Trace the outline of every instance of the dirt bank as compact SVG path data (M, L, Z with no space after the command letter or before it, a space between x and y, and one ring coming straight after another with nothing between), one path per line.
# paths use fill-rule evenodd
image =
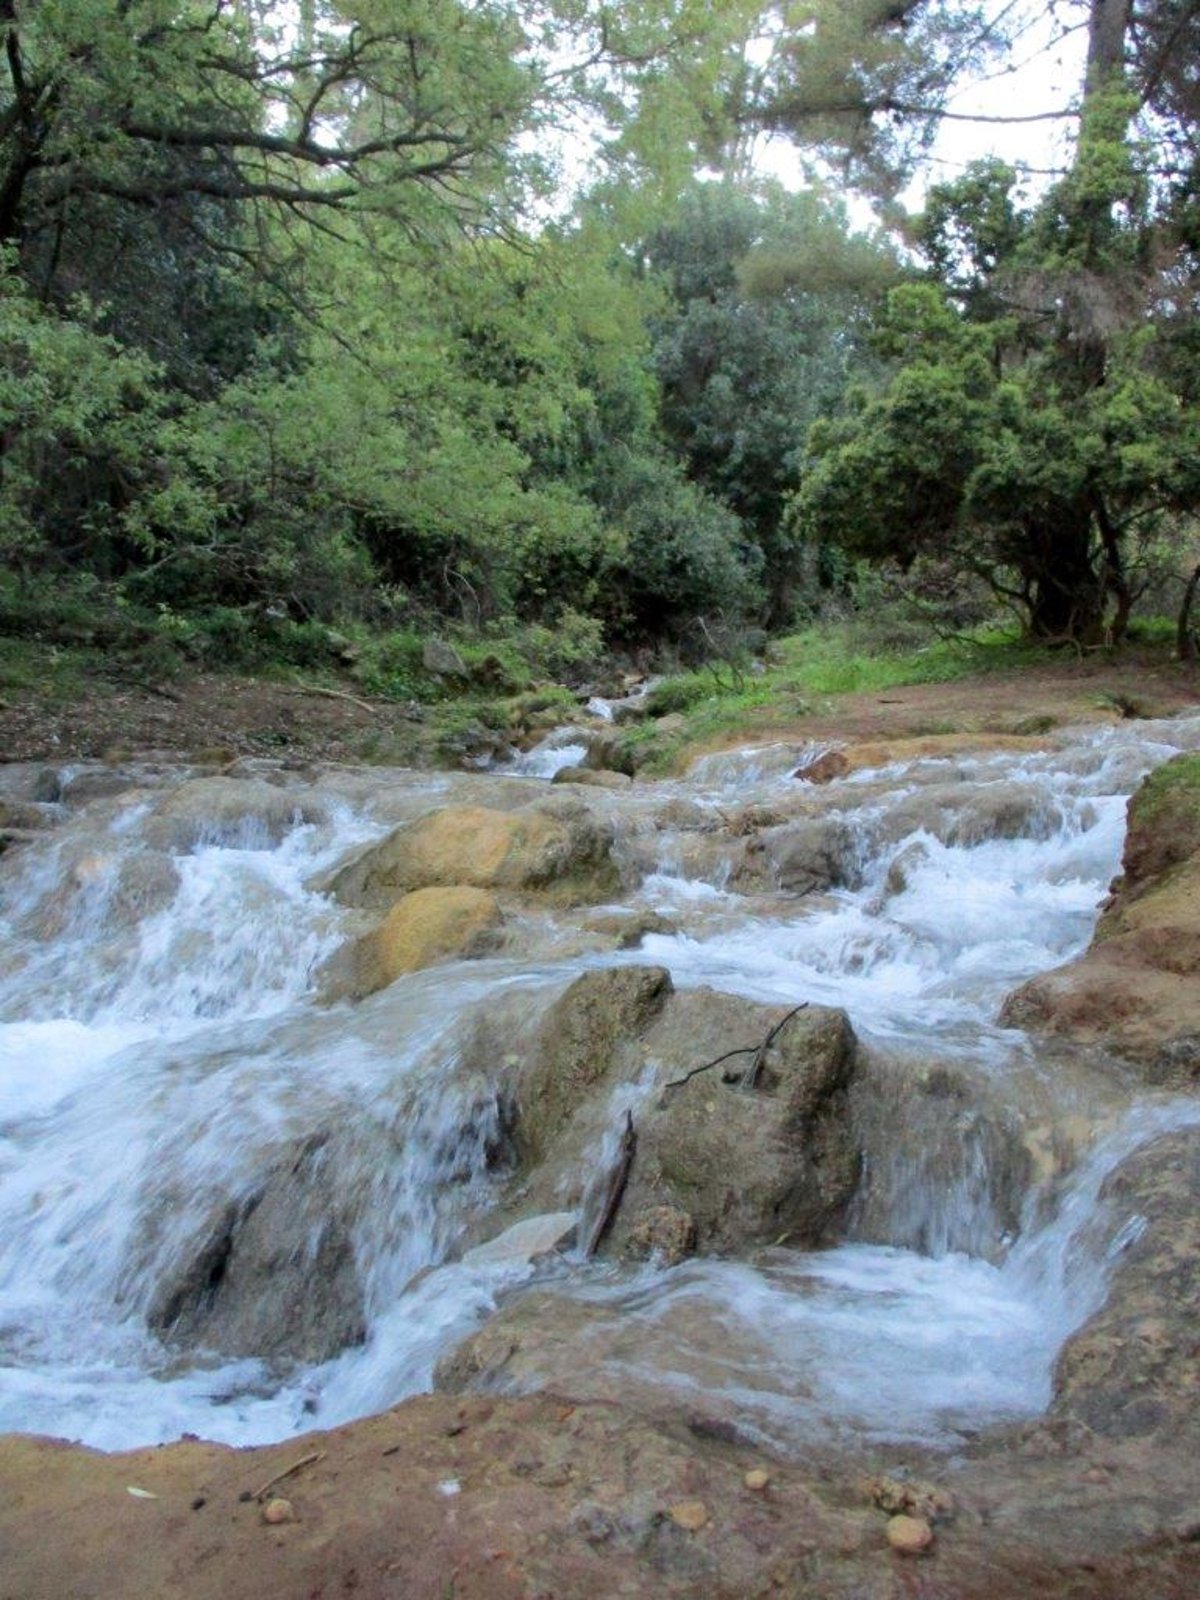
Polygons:
M412 707L364 694L357 685L317 688L228 675L192 674L157 685L97 675L81 679L67 692L51 694L37 686L6 688L0 695L0 760L56 761L158 752L189 756L224 753L405 764L430 760L436 738ZM758 709L724 744L782 736L797 739L862 741L951 732L1005 732L1140 715L1167 716L1200 700L1200 673L1170 660L1162 652L1130 648L1116 657L1066 655L1053 665L984 675L948 683L901 686L878 692L829 696L801 713L793 703Z

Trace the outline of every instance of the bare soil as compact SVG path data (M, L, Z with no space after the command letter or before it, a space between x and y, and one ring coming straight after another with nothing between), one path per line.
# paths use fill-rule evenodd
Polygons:
M367 695L353 682L339 688L304 687L264 679L196 672L158 685L96 674L65 694L50 687L9 688L0 695L0 761L60 761L160 754L210 760L248 755L423 766L435 758L436 734L415 707ZM786 701L758 711L717 743L725 746L771 737L854 742L946 733L1043 732L1054 726L1132 716L1168 716L1200 702L1200 669L1170 661L1163 652L1130 648L1113 658L1065 656L1052 666L991 673L946 683L894 687L885 691L828 696L813 708Z

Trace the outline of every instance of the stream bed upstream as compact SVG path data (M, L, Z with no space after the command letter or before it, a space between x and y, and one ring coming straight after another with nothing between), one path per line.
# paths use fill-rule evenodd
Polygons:
M546 780L579 750L563 735L514 773L455 775L330 768L304 775L257 763L249 782L273 785L289 810L285 826L166 827L162 804L195 774L147 764L100 784L93 769L67 771L36 838L0 859L0 1429L56 1434L110 1450L197 1435L237 1444L265 1442L372 1413L431 1387L435 1365L498 1310L528 1303L563 1327L509 1387L581 1376L607 1394L675 1393L729 1406L758 1437L784 1448L815 1438L908 1440L949 1447L992 1423L1037 1415L1050 1401L1052 1362L1067 1336L1102 1304L1109 1267L1140 1223L1098 1198L1115 1165L1153 1136L1200 1121L1196 1099L1135 1089L1116 1066L1085 1071L996 1020L1007 993L1085 949L1121 854L1127 798L1145 772L1180 749L1200 749L1200 716L1057 733L1045 749L1002 750L864 771L819 791L791 776L809 753L784 745L704 759L686 779L578 793L612 833L624 890L607 912L641 921L637 943L598 936L596 908L512 907L496 953L413 972L363 1000L320 1004L313 974L363 921L322 887L335 864L405 821L448 803L518 808L565 789ZM923 1160L920 1144L875 1129L869 1179L832 1248L807 1252L774 1244L734 1259L696 1257L674 1264L471 1254L503 1185L505 1048L482 1066L465 1041L482 1018L517 1018L530 1029L581 973L636 965L664 967L680 992L706 987L769 1004L841 1007L881 1070L959 1073L1035 1152L1006 1214L997 1202L993 1147L960 1104L964 1156L950 1175ZM246 1216L251 1189L262 1228L279 1215L310 1248L303 1269L335 1351L277 1326L293 1314L268 1250L261 1268L262 1292L222 1351L171 1337L181 1268L221 1216ZM841 867L814 889L795 853L751 858L745 844L760 820L792 817L803 798L806 860L837 845ZM657 1090L653 1063L612 1100L612 1128ZM218 1247L191 1269L219 1282ZM597 1172L610 1157L602 1139L587 1154Z

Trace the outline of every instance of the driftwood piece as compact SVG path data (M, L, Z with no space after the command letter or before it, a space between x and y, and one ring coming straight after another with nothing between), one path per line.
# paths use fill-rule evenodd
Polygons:
M345 691L313 685L299 685L285 689L288 694L301 697L316 696L345 702L373 716L378 713L379 708Z
M308 1466L317 1463L325 1457L326 1451L320 1450L306 1455L272 1477L252 1494L251 1498L261 1502L271 1489Z
M593 1256L612 1225L625 1190L636 1147L637 1139L631 1111L627 1110L625 1123L617 1159L605 1179L600 1201L594 1219L580 1243L583 1256L587 1258Z

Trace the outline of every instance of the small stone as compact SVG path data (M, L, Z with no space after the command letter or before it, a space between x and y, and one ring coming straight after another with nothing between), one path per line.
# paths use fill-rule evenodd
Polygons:
M690 1532L696 1532L706 1526L709 1520L709 1512L704 1503L699 1501L684 1501L676 1504L669 1508L668 1515L676 1525Z
M770 1473L763 1468L755 1468L746 1472L743 1481L746 1488L754 1492L762 1492L770 1483Z
M890 1518L887 1529L887 1536L890 1546L899 1554L916 1556L925 1554L931 1550L934 1540L933 1530L925 1519L901 1514Z
M296 1520L294 1510L291 1502L283 1498L273 1498L264 1505L262 1512L262 1519L264 1523L272 1525L282 1524Z

